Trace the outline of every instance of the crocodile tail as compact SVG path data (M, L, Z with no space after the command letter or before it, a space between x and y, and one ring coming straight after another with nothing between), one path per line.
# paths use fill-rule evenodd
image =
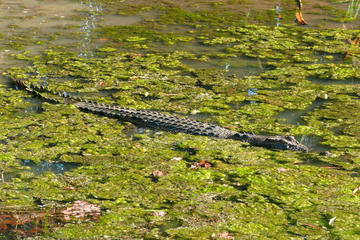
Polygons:
M41 84L33 83L25 81L15 78L11 78L14 84L20 88L24 89L27 91L48 101L58 103L62 103L69 104L73 102L82 101L82 99L78 97L73 96L69 93L65 92L57 92L48 88L47 86Z
M15 84L15 85L28 91L34 93L48 93L54 95L58 95L58 93L53 90L49 89L45 86L40 84L34 83L29 82L14 78L12 78L12 80Z
M29 92L30 92L35 95L43 97L41 93L44 92L51 92L45 86L37 84L32 83L18 79L14 78L11 78L15 85L19 87L20 88L24 89Z

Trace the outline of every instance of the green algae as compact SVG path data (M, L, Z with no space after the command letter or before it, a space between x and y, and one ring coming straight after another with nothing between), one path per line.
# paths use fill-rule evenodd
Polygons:
M46 82L50 90L71 92L99 102L137 108L156 110L184 115L195 113L192 117L206 116L205 121L217 123L232 129L250 132L301 136L306 135L320 137L323 143L331 147L330 156L320 156L316 152L304 153L268 150L236 141L149 131L142 134L129 135L130 124L80 111L73 106L64 104L42 103L40 112L26 114L25 109L32 105L24 99L31 94L0 86L0 116L2 125L0 139L2 159L16 164L3 170L21 172L21 168L16 165L18 160L76 162L82 166L60 175L49 172L38 175L21 174L1 185L1 206L34 207L38 198L52 205L60 205L78 200L86 200L101 207L103 211L98 222L72 222L43 234L45 238L66 239L89 238L141 238L164 239L215 238L225 231L240 239L343 239L356 237L358 233L358 210L359 196L351 192L359 186L359 85L334 85L350 78L359 79L358 70L351 62L341 64L334 59L334 54L344 54L351 48L346 40L358 36L359 30L313 30L287 26L276 28L252 25L223 27L224 20L217 23L219 16L168 9L156 24L185 24L196 29L186 35L165 33L155 27L149 30L144 26L106 27L98 31L104 36L123 43L121 47L111 44L100 49L93 58L83 59L63 49L49 49L40 56L33 56L26 51L15 57L31 64L27 67L9 68L4 75L36 83ZM219 47L216 57L226 60L240 56L266 60L262 73L244 77L228 76L226 69L196 69L185 61L207 61L216 55L176 49L181 44L191 44L195 41L199 44ZM328 99L323 105L303 114L304 125L294 126L273 117L285 110L304 110L319 98ZM151 44L155 41L175 46L173 51L161 51ZM212 164L209 168L190 169L191 163L203 161ZM330 79L329 85L321 85L310 80L315 77ZM198 30L209 22L219 29ZM319 54L328 58L329 63L319 63ZM152 174L157 169L167 174L157 177ZM247 89L257 88L256 95L248 94ZM328 222L335 216L333 224Z

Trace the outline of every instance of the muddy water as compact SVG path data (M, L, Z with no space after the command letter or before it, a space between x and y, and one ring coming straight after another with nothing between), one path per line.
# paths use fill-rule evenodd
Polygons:
M8 40L10 45L13 39L22 37L32 40L26 44L24 49L11 48L7 45L0 46L0 69L24 63L15 60L8 56L24 51L28 51L33 54L40 54L45 49L60 46L65 46L75 51L79 57L88 58L92 57L98 48L105 44L97 35L97 28L104 26L134 25L146 19L156 18L160 13L147 12L140 15L118 15L106 9L100 1L91 0L81 1L58 0L54 1L28 0L5 0L0 3L0 28L4 38ZM181 3L175 2L189 11L204 10L214 6L220 9L238 11L249 17L249 23L260 23L270 25L280 25L292 23L294 18L295 8L294 1L262 1L258 0L240 4L235 1L224 4L216 5L217 1L188 1ZM327 1L317 0L304 4L302 12L309 25L305 27L316 27L355 28L359 25L358 21L347 23L342 23L335 21L341 13L346 12L348 3L331 3ZM211 58L206 62L186 60L184 63L191 66L195 69L207 69L214 68L226 71L228 76L233 75L240 77L251 75L256 75L262 72L266 63L261 60L241 57L222 59ZM172 46L154 45L160 51L190 51L196 54L204 53L215 54L224 50L197 44L189 44ZM312 109L297 112L287 111L280 113L278 117L288 119L289 123L302 124L300 116ZM37 100L28 100L34 104L24 113L36 113L40 109L41 101ZM257 16L264 13L274 16L267 22L263 20L258 20ZM181 26L173 27L170 28L172 32L187 32L188 28ZM357 80L341 81L341 84L358 84ZM311 79L314 83L327 84L327 80Z
M35 54L40 54L41 51L49 47L66 46L78 52L79 56L87 57L92 56L92 52L96 50L101 44L96 37L95 31L99 25L130 25L142 21L142 17L136 16L103 15L103 11L102 4L92 0L79 2L66 0L47 1L33 0L5 0L0 2L0 28L3 37L9 40L9 44L16 38L25 36L26 39L31 41L27 43L25 49L14 49L6 45L0 45L0 58L1 68L19 63L8 57L12 54L16 54L25 50Z
M94 51L103 44L96 36L96 29L100 26L107 26L130 25L136 24L144 20L144 18L151 19L157 16L156 14L149 12L140 15L131 15L127 16L114 14L104 9L103 4L95 0L79 1L60 0L52 1L28 0L5 0L0 3L0 27L2 35L11 42L11 38L15 38L23 34L27 35L34 42L28 43L25 50L35 53L39 53L48 47L57 46L66 46L73 49L78 52L79 56L85 57L92 56ZM218 8L240 12L251 19L256 15L260 15L262 10L274 17L266 22L262 22L259 20L249 20L249 23L257 22L270 25L279 25L292 23L294 19L295 6L294 1L279 1L281 2L258 0L240 4L233 1L226 4L216 5ZM359 22L341 23L336 21L338 14L346 12L348 3L330 3L326 1L317 0L304 4L303 11L304 18L310 23L307 27L325 27L346 28L351 29L359 26ZM214 6L217 1L186 1L182 3L175 2L179 5L191 11L204 10ZM0 47L0 62L2 66L14 64L7 56L19 52L4 45ZM233 70L241 76L244 75L238 71L250 72L243 67L239 71ZM279 12L283 17L277 20L275 12ZM139 4L146 3L146 1L139 1ZM34 44L37 39L40 42ZM41 39L46 41L40 43ZM49 38L54 38L49 41Z
M282 167L292 168L292 161L301 165L298 160L301 153L275 152L268 152L262 153L262 149L255 149L259 153L252 152L253 148L242 148L234 142L234 150L225 145L213 144L211 139L201 142L194 137L195 141L190 137L181 141L182 136L170 137L166 134L157 136L155 132L146 129L129 127L122 130L130 137L126 139L114 134L114 128L107 129L106 126L123 126L117 123L113 125L105 118L97 118L90 114L81 114L67 106L44 104L42 99L29 97L24 102L31 103L29 107L15 114L16 120L23 120L22 117L34 116L34 118L27 118L29 123L16 127L13 133L6 134L14 139L11 143L14 147L9 151L16 150L18 155L21 156L20 151L24 149L20 144L32 145L32 138L28 141L27 137L32 137L36 140L34 145L28 149L35 149L33 153L47 148L56 153L49 157L37 164L28 160L23 161L23 165L29 167L33 174L24 179L30 180L16 182L4 189L10 193L4 197L3 208L10 200L14 206L24 206L24 202L41 205L49 201L56 204L61 201L66 203L78 199L88 199L100 205L107 210L102 221L90 230L105 232L98 233L98 237L109 233L113 234L109 228L114 228L115 234L125 233L115 228L123 225L126 231L148 231L149 226L155 230L154 225L162 232L164 239L169 237L172 231L186 229L185 222L198 217L200 226L208 224L217 228L226 223L224 219L231 219L228 224L234 227L233 220L243 226L243 220L236 217L244 215L253 222L258 222L259 229L253 229L254 233L261 229L269 229L268 233L273 231L266 225L273 222L268 213L275 216L271 211L282 208L279 212L284 215L285 221L275 224L287 227L281 234L295 232L294 237L309 236L308 232L299 234L292 229L299 228L297 224L292 226L293 219L303 220L296 215L298 211L307 216L309 212L303 212L303 208L307 209L307 199L326 199L319 203L324 206L324 212L331 212L333 205L339 206L327 200L338 196L326 194L338 191L343 196L345 191L351 194L351 190L359 184L355 183L352 187L351 182L356 179L348 177L338 178L339 184L329 185L336 180L335 175L344 173L340 171L334 175L330 173L328 182L323 179L327 177L327 172L323 171L317 174L318 168L313 168L310 172L307 168L291 169L290 171L309 175L303 175L307 180L295 179L282 175L282 179L286 180L283 184L287 184L290 189L281 189L277 192L269 187L274 183L258 177L263 176L268 177L271 173L267 164L274 164L276 160L280 160L282 165L272 165L279 173L284 174L288 170ZM33 0L15 1L5 0L0 2L0 27L2 31L3 45L0 46L0 71L13 65L25 67L25 63L13 58L12 54L22 53L28 51L33 54L41 54L44 49L63 47L74 52L76 56L86 59L90 59L100 53L98 50L104 46L110 46L109 39L99 37L98 30L105 26L114 27L120 25L124 26L147 22L167 12L151 10L139 13L132 13L128 15L118 15L116 10L109 9L103 1L69 1L65 0L53 1L41 1ZM195 55L208 57L209 61L189 60L181 60L185 64L196 70L203 69L217 69L225 72L224 76L230 80L232 75L238 76L239 85L244 86L242 90L244 98L240 98L235 101L229 101L230 110L226 112L222 111L218 114L225 117L224 119L219 118L219 124L226 125L227 113L241 112L246 115L245 107L250 111L266 111L267 109L256 110L262 102L262 98L251 98L262 96L262 89L256 85L248 85L241 82L246 80L245 76L252 75L256 77L268 70L267 61L256 58L244 57L240 54L233 57L215 57L219 53L224 53L224 49L232 45L222 44L222 48L207 45L194 41L187 42L174 41L173 45L153 42L148 44L150 53L160 53L165 54L177 51L189 52ZM177 3L190 11L214 8L241 11L244 16L248 16L248 23L256 23L274 26L278 25L293 24L294 14L294 1L250 1L246 4L239 4L246 1L188 1L178 2L169 0L166 4ZM309 24L307 28L331 27L342 28L343 24L330 19L337 18L342 14L334 10L346 11L346 3L338 4L325 1L313 1L304 5L303 14ZM8 232L13 239L21 238L24 234L13 229L34 229L39 226L28 223L34 220L41 223L42 221L43 212L39 211L35 216L31 210L23 212L5 212L0 215L0 222L5 220L9 221L7 225L0 228ZM300 111L284 111L274 117L284 119L275 121L283 125L287 124L293 129L309 124L308 117L326 105L330 99L322 100L317 99ZM342 148L335 146L333 150L321 143L328 139L330 143L337 140L342 143L335 135L333 139L322 138L310 133L294 133L299 137L298 140L313 149L319 151L334 150L341 154ZM188 161L219 161L210 170L217 175L199 176L192 178L199 172L193 171L189 173L183 166L186 162L181 159ZM147 181L152 172L157 168L161 169L169 164L173 164L166 174L167 179L158 181L155 186L152 181ZM321 167L332 167L332 164L326 164L326 161L337 162L336 155L321 157L323 161L312 161L308 155L304 155L305 164L315 165ZM161 220L162 211L144 215L134 214L132 209L136 208L142 211L150 211L146 208L160 208L165 207L169 213L166 217L172 220ZM163 32L187 33L192 30L186 26L175 27L171 26L163 26ZM190 118L207 121L216 114L197 111ZM82 165L62 162L56 158L62 155L68 157L63 159L67 162L73 156L78 156L80 160L90 163ZM245 205L253 201L257 204L264 204L264 193L270 194L276 192L265 205L247 205L253 207L248 211L243 211ZM350 122L343 125L335 125L344 136L351 137L351 132L346 134L347 126L352 124L350 117L344 120ZM313 85L325 87L329 84L334 84L334 82L323 82L317 79L309 79L305 83L312 81ZM304 220L310 226L315 226L313 222L324 222L324 216ZM229 199L225 206L237 206L238 208L230 209L224 208L225 205L208 205L220 200L224 202ZM105 98L114 93L110 90L101 92L93 98ZM250 185L249 197L256 196L253 200L248 201L245 197L247 187L243 188L243 181L245 186ZM342 81L338 83L347 85L335 85L339 87L359 84L355 81ZM41 142L49 139L60 140L51 142L48 146L52 146L55 148L41 146ZM118 222L118 219L127 219L122 214L129 208L131 217L123 222ZM41 121L42 125L38 129L29 127L33 121ZM255 168L254 174L243 165L252 167L256 165L263 167L266 171ZM349 154L343 157L351 161L357 161L351 154L353 149L349 148ZM357 28L358 22L345 23L346 28ZM183 210L193 203L197 203L189 211L189 215L185 215ZM183 155L177 148L194 151L189 155ZM188 222L189 229L197 232L196 223ZM311 183L322 183L314 184L315 190L306 188L312 176ZM336 216L344 222L349 221L337 211ZM256 217L247 217L251 214L258 214L260 220L265 218L266 222L260 222ZM148 50L130 49L132 51L140 55ZM55 230L61 234L70 234L71 228L67 233L66 229ZM300 199L290 199L294 197L300 197L305 194L304 203L297 201ZM185 106L189 105L187 101L180 98L176 100ZM359 93L348 91L348 96L358 97ZM227 188L237 181L241 184L233 189ZM215 187L219 193L210 198L208 193L214 192ZM23 92L13 90L14 96L22 96ZM275 203L278 201L282 203L267 209L267 205ZM201 212L201 208L210 209L214 213ZM5 138L0 141L2 147L8 144ZM206 193L202 198L192 198L200 193ZM234 125L240 126L247 123L247 119ZM156 232L148 238L159 239ZM284 191L289 193L284 200L277 197L284 196ZM140 235L125 236L125 238L133 239ZM21 223L15 221L20 217L26 219ZM111 47L120 47L115 44L124 40L115 41ZM215 97L207 102L211 103L218 101ZM269 17L262 19L257 17L263 14ZM55 116L39 114L45 112L54 114ZM139 0L139 4L145 4L149 1ZM346 185L346 189L335 189L340 186ZM231 239L241 238L240 234L233 238L228 232ZM20 39L24 46L16 46ZM79 239L79 234L75 237L61 239ZM263 114L270 119L274 114ZM126 73L124 82L129 82L126 76L131 75ZM274 97L269 96L276 106L276 102ZM42 129L49 129L54 131L43 132ZM271 153L271 159L263 158ZM340 204L342 208L347 208L347 204ZM142 219L146 219L145 225L141 225ZM62 142L63 139L69 139L74 141ZM317 208L309 214L318 213ZM22 131L26 133L25 137L21 138ZM63 111L61 115L56 115L57 111ZM324 184L326 188L315 188ZM213 233L210 238L214 238L218 235ZM44 107L45 111L41 112L42 102ZM152 103L147 106L140 105L140 107L151 107ZM28 217L28 213L35 217L35 219ZM177 235L186 238L192 238L185 235ZM154 192L149 193L149 189L153 188ZM79 80L75 76L70 80ZM60 86L62 82L65 79L59 79ZM225 150L216 150L219 146ZM97 159L103 153L105 157ZM264 190L261 185L270 188ZM252 209L261 209L258 213ZM287 209L296 209L293 213ZM159 90L166 92L173 89ZM130 94L137 95L130 89ZM220 183L212 188L213 183ZM180 162L182 166L173 165ZM9 83L6 78L2 82ZM210 105L209 109L217 109ZM174 206L179 209L175 213ZM341 62L340 57L335 63ZM55 125L47 124L53 121ZM347 203L354 202L352 198ZM179 205L179 199L184 202ZM34 230L34 235L40 232ZM133 135L144 134L140 137ZM327 93L324 89L323 97ZM242 180L235 180L233 176ZM186 201L191 198L192 203ZM225 218L221 214L230 216ZM335 96L329 93L330 98ZM299 185L302 189L296 190ZM317 227L321 230L326 227ZM150 66L143 63L144 67ZM161 106L156 109L161 111ZM73 150L78 146L78 151ZM139 225L134 225L134 220ZM210 40L215 36L209 36ZM225 108L221 104L219 108ZM288 163L283 159L289 159ZM205 222L210 218L211 222ZM84 226L76 222L80 227ZM197 85L193 84L194 90ZM314 122L319 119L313 118ZM199 28L194 27L197 32ZM270 102L267 106L274 104ZM42 119L36 117L41 115ZM318 118L324 122L328 121ZM343 165L348 168L347 163ZM141 82L139 77L139 87ZM134 100L129 97L129 101ZM239 113L239 118L243 117ZM69 134L72 130L74 134ZM237 164L232 164L233 160ZM314 194L324 194L319 196ZM144 199L136 198L140 196ZM290 215L292 219L287 219ZM114 146L119 147L115 150ZM310 95L304 95L305 98ZM173 183L177 185L168 185ZM94 237L90 235L89 239ZM225 164L226 168L222 169ZM12 184L9 179L8 183ZM274 112L281 108L277 108ZM71 130L70 126L74 126ZM53 153L49 151L45 153ZM152 194L156 194L153 198Z

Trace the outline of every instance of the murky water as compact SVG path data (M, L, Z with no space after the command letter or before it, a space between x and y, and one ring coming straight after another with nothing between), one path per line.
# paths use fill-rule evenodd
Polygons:
M49 226L54 227L58 227L73 219L77 219L80 221L97 221L100 214L101 210L97 205L84 201L74 201L70 207L48 207L45 209L41 199L37 199L37 204L43 207L33 208L13 208L8 206L0 211L0 229L1 239L11 240L14 239L27 239L41 233L49 233Z
M97 37L96 30L98 26L108 26L131 25L141 22L146 18L149 19L155 18L158 13L146 13L141 16L137 15L131 15L127 16L112 14L108 15L104 10L102 4L95 0L74 1L64 0L49 1L31 0L5 0L0 3L0 26L1 32L5 37L10 39L25 34L34 40L40 41L44 39L55 38L51 41L34 44L29 43L25 49L33 53L38 53L50 46L66 46L72 48L78 52L79 56L86 57L92 56L94 51L103 44ZM355 21L350 23L340 23L330 19L336 18L324 10L331 9L342 11L346 11L348 4L344 3L337 4L324 1L314 1L304 4L303 14L308 21L311 22L311 27L321 26L324 27L334 27L338 28L343 27L350 29L357 27L359 23ZM257 10L267 10L274 11L274 18L270 25L282 25L290 22L294 19L285 18L275 18L280 14L289 14L294 12L294 4L283 3L283 5L269 1L253 1L240 6L237 4L225 4L223 8L233 8L243 12L250 17L251 14L257 14ZM256 70L257 62L251 63L252 60L248 60L247 64L242 63L243 68L237 69L235 64L228 63L223 63L223 68L230 64L230 69L242 76L244 72L253 72L247 68ZM3 66L9 64L9 59L4 56L18 52L3 45L0 49L0 62ZM191 7L193 3L189 1L183 4L190 9L195 10L205 9L210 6L206 2L197 4L195 8ZM170 31L177 32L176 28ZM219 63L214 62L214 65ZM192 47L187 46L188 49Z
M50 47L65 46L77 52L80 57L91 57L96 49L103 44L97 37L96 30L98 26L111 25L129 25L137 23L143 20L143 17L137 16L103 15L103 9L100 3L94 0L78 1L80 2L65 0L48 1L32 0L13 0L5 0L0 2L0 28L3 35L11 43L13 39L25 36L28 41L29 36L31 41L27 43L25 49L15 49L0 45L0 61L1 65L0 70L14 64L22 64L7 56L26 50L33 54L41 54L42 51Z
M15 54L26 52L40 55L45 50L63 47L73 52L80 58L89 59L98 56L100 47L109 46L121 49L121 39L117 41L100 37L99 29L103 27L129 26L146 22L156 24L152 20L161 16L165 11L150 9L137 13L130 13L126 15L113 9L109 9L106 4L93 0L74 1L68 0L1 0L0 5L0 37L4 40L0 46L0 72L12 66L26 66L25 62L15 59ZM220 47L201 44L200 37L191 41L175 41L171 44L165 44L161 41L149 43L150 49L129 50L138 53L171 53L177 51L189 52L195 55L208 57L208 61L194 60L180 60L185 64L196 70L203 69L214 69L223 71L225 77L235 76L240 79L246 76L256 76L270 69L268 62L259 58L250 58L238 54L233 57L216 57L218 53L225 54L224 47L232 46L224 44ZM212 8L216 8L238 12L247 17L243 24L262 24L274 26L285 26L293 23L295 16L295 1L268 1L264 0L246 1L186 1L168 0L167 4L175 3L193 12ZM335 1L315 0L306 2L302 11L304 18L309 24L306 28L320 28L355 29L360 27L359 21L343 23L339 19L347 9L348 1L333 2ZM106 191L112 192L120 182L107 166L102 168L95 167L90 170L94 176L85 177L80 179L86 179L84 185L79 185L83 192L88 190L88 186L97 184L98 188L88 195L71 195L72 198L90 196L93 201L101 204L112 211L116 208L127 207L129 202L136 204L141 200L126 199L119 195L108 195ZM50 221L44 218L45 212L35 210L0 211L0 227L5 233L6 239L14 239L35 235L42 232L42 227ZM79 167L76 163L42 161L38 163L25 159L21 164L39 178L43 173L50 172L60 175ZM331 100L318 98L308 107L299 111L286 110L273 117L279 122L295 126L308 124L302 119L305 115L310 116L313 111L322 108L323 104ZM260 96L262 90L257 86L249 86L244 83L243 97L250 100L241 100L237 103L229 102L230 110L236 111L246 107L251 111L251 106L262 104ZM332 150L328 146L321 144L322 138L315 136L304 136L296 136L300 142L316 152ZM41 112L42 98L23 98L31 106L14 114L18 117L27 116ZM311 77L306 82L321 86L330 85L359 85L359 79L351 79L336 81ZM181 35L195 29L200 31L202 26L177 26L173 24L163 25L157 31L166 33L171 32ZM149 220L157 224L159 231L168 237L168 230L179 229L183 226L183 220L164 223L159 219ZM138 134L147 134L152 136L158 132L129 125L122 132L130 138L125 140L130 141ZM332 54L314 56L321 63L344 63L343 56L326 57ZM104 90L95 94L89 93L73 93L78 96L110 97L118 90ZM207 120L214 115L194 110L189 118L199 120ZM145 167L133 167L124 166L120 173L135 173L128 178L136 175L138 170ZM125 155L110 163L117 167L126 155L119 146L119 150L113 150L115 155L120 153ZM137 143L139 151L144 151L144 155L153 157L154 155L146 145L141 150L142 145ZM179 196L173 195L160 204L178 204L175 199ZM42 203L41 197L37 198L27 190L32 204ZM95 157L111 149L110 143L93 155ZM323 167L332 165L308 160L307 164ZM213 189L206 189L211 183L206 183L200 192L212 193ZM8 80L0 76L0 82L8 87L12 87ZM218 188L216 195L223 198L221 189L230 185L224 184ZM219 214L214 211L214 215L204 216L214 222ZM75 76L73 79L56 79L61 83L67 81L77 81ZM360 97L360 93L347 93L355 98ZM183 213L171 213L184 220ZM191 218L199 217L190 209ZM146 4L146 0L138 0L139 5ZM6 181L10 182L12 176L6 176ZM112 220L117 221L125 216L116 217ZM338 125L339 132L343 130L343 125ZM101 175L102 171L109 171L107 175ZM51 196L50 201L56 202L55 197ZM128 185L129 181L124 181L120 184ZM214 199L210 197L208 202L214 203ZM184 203L187 199L179 195ZM75 187L65 190L76 191ZM207 201L192 201L196 203L202 203ZM116 181L115 185L110 185L111 181ZM44 76L42 80L46 81L48 76ZM96 133L83 131L91 135ZM161 152L155 156L161 158ZM225 158L219 153L219 159ZM20 197L9 195L13 199ZM175 166L171 171L177 172ZM294 184L292 188L296 188L298 184ZM262 175L261 170L256 175ZM254 182L259 181L254 176ZM112 129L103 131L113 132ZM136 219L132 214L131 220ZM140 174L147 174L145 170ZM323 182L330 181L330 177ZM258 193L251 193L254 197ZM113 207L114 202L119 205ZM137 181L134 188L139 185ZM254 166L252 161L249 166ZM224 173L231 170L225 169ZM124 195L128 194L124 189ZM56 217L55 213L49 213ZM16 182L11 187L16 186Z
M309 80L315 83L322 85L322 84L327 85L331 84L340 85L359 85L360 83L360 79L354 79L354 78L343 80L338 80L340 81L335 80L331 80L324 78L313 77L309 77Z
M322 106L326 101L325 99L316 99L311 105L306 108L307 109L297 111L291 110L286 110L282 112L275 116L275 118L284 119L286 119L287 123L295 125L301 125L305 123L301 117L312 111L316 108L318 108Z
M62 174L75 168L79 167L80 165L76 163L58 162L47 162L43 161L39 163L35 163L35 162L29 160L25 160L22 164L24 166L30 167L30 172L31 170L34 174L39 175L45 172L52 172L56 174Z
M125 15L108 14L100 2L93 0L78 1L60 0L53 1L27 0L5 0L0 3L0 27L5 38L10 40L25 35L30 36L32 41L26 44L26 48L17 50L3 46L0 50L0 58L1 68L5 68L12 64L23 64L7 56L26 50L34 54L40 54L44 49L55 46L65 46L76 51L79 57L89 58L93 56L97 49L107 41L100 41L96 31L99 26L108 26L131 25L139 23L146 19L153 19L161 14L157 12L147 12L141 15ZM196 69L207 69L214 68L226 71L226 76L235 75L239 77L258 74L266 69L266 63L259 59L240 57L221 59L210 57L209 61L203 62L188 60L183 60L184 63L189 65ZM307 20L311 23L310 27L332 27L353 28L357 26L357 22L347 23L339 23L331 20L337 12L331 12L331 16L326 9L337 9L346 11L348 5L344 3L335 4L324 1L313 1L304 5L303 14ZM282 3L275 3L268 1L255 1L243 4L239 7L237 3L221 6L226 9L238 6L249 18L253 15L265 10L274 11L272 20L266 24L279 26L293 21L289 17L283 18L294 12L294 4ZM165 46L161 44L154 43L154 47L160 51L179 51L184 50L199 54L203 53L214 54L224 51L214 46L205 46L197 43L169 45ZM303 111L285 111L276 116L276 118L285 118L289 124L303 124L301 116L321 106L320 101L316 101ZM319 84L359 84L358 80L350 79L346 81L337 82L314 78L308 79ZM34 104L24 111L28 113L37 113L41 107L41 100L28 100ZM194 10L206 9L209 5L205 3L198 3L194 9L190 2L184 3L184 7ZM175 26L170 29L174 32L184 32L189 31L189 27ZM235 110L240 106L233 106ZM206 118L202 115L199 119ZM318 10L315 14L314 9Z
M298 137L298 141L307 146L312 150L310 151L321 152L326 151L330 151L331 149L331 147L323 144L320 142L324 141L320 138L316 136L303 136L299 138Z
M241 77L253 75L256 75L264 71L263 62L259 59L252 59L244 57L236 57L228 59L218 59L214 58L209 60L210 61L203 62L187 60L182 61L196 69L215 69L227 71L223 76L234 76Z
M56 174L63 174L68 171L78 168L81 165L77 163L59 162L51 162L41 161L40 163L36 163L30 160L25 160L20 162L20 165L24 167L28 167L28 169L24 170L19 170L16 174L14 173L9 173L5 172L3 176L5 182L9 182L12 179L17 176L17 174L24 171L33 173L36 177L44 173L49 172Z

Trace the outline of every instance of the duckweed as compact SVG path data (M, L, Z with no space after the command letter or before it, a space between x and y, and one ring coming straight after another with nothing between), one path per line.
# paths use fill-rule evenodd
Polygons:
M348 79L359 80L359 72L354 58L338 62L351 49L352 57L356 58L358 49L346 41L359 35L359 30L305 29L288 25L277 27L247 25L238 20L226 25L229 19L236 19L235 13L229 14L227 18L221 13L192 12L176 8L165 2L156 8L163 11L157 19L132 26L120 26L99 28L100 37L112 39L107 45L98 49L91 58L81 58L63 48L49 48L41 55L34 56L25 51L13 56L29 65L25 67L10 67L3 74L7 79L14 78L45 85L52 91L64 91L89 100L128 107L154 110L188 116L219 124L234 130L266 134L294 135L300 139L305 136L321 138L321 143L330 147L330 154L320 154L314 149L308 153L268 150L237 141L137 129L132 124L80 111L59 98L60 104L42 100L39 112L25 111L33 104L26 99L36 97L22 90L0 86L0 120L1 171L16 176L0 184L1 206L15 208L38 207L38 198L48 206L60 206L78 200L85 200L102 208L102 214L97 222L70 222L63 226L51 226L39 238L71 239L86 238L138 238L165 239L216 238L225 231L238 239L354 239L358 235L359 197L355 189L359 187L360 111L359 84L340 84ZM214 69L193 67L190 63L231 59L242 61L249 59L263 59L259 65L259 72L238 77L222 66ZM50 172L34 175L25 174L19 160L73 162L81 165L61 175ZM294 125L274 117L281 112L303 110L302 125ZM111 1L117 13L149 11L149 7L133 8L124 3L122 8ZM177 24L187 26L185 33L168 33L163 30ZM210 164L208 168L191 169L191 163L203 161ZM195 45L200 48L210 46L215 53L202 52L190 47ZM308 108L318 98L326 100L320 107ZM328 79L328 84L317 83L314 78ZM155 170L163 172L162 176L153 176ZM255 89L257 94L248 94L248 89ZM54 94L44 93L50 99Z

